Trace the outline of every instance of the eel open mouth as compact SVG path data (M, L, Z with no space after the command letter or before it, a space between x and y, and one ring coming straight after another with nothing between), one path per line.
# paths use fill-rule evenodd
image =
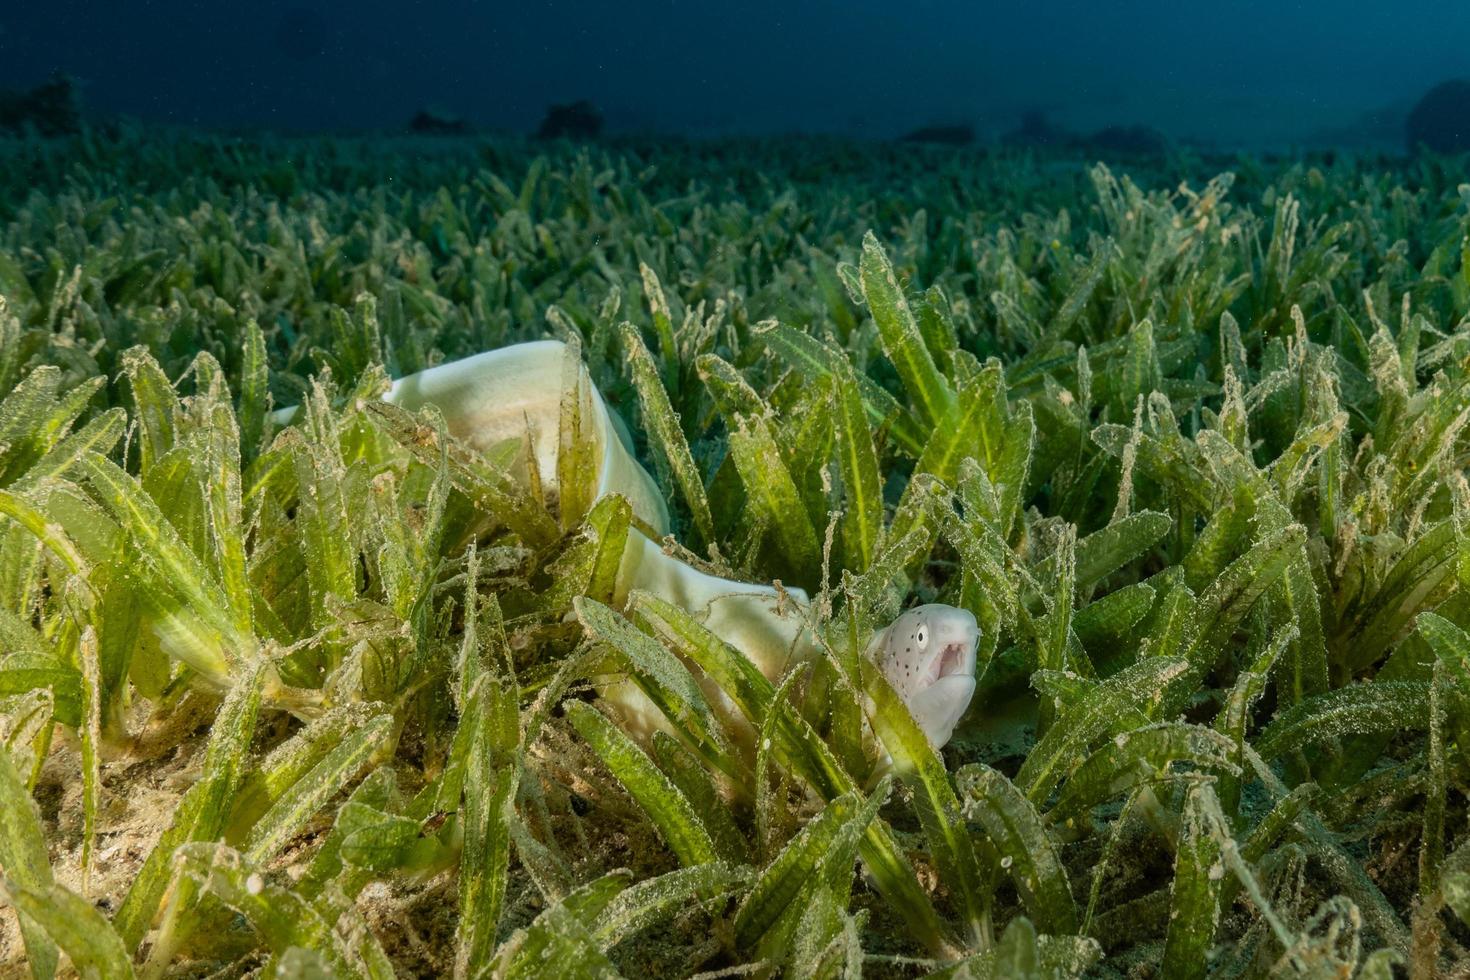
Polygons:
M974 644L969 642L952 642L946 645L940 656L937 671L937 677L943 677L966 670L973 658Z
M926 680L931 684L943 678L959 674L973 673L975 658L975 641L957 640L946 644L939 654L930 663Z

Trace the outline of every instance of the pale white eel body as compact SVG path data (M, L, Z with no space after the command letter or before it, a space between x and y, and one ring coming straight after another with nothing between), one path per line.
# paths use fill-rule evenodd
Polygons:
M442 411L451 435L481 451L531 432L532 450L543 490L555 497L560 413L568 349L559 341L536 341L493 350L422 371L395 381L383 399L411 410L432 403ZM802 590L740 582L707 574L664 552L659 543L633 528L619 569L618 602L634 590L648 591L696 616L708 629L747 656L769 679L778 680L792 664L804 661L817 653L806 626L807 594ZM972 613L951 606L928 605L909 610L873 637L867 648L935 746L946 743L973 696L978 629ZM669 533L670 519L662 492L634 455L621 420L608 409L584 366L578 363L581 416L598 442L599 470L596 495L623 494L636 517L661 537ZM601 695L614 704L630 729L643 734L667 726L661 711L630 681L605 684ZM724 701L710 682L704 690ZM293 409L286 409L277 418L288 420Z

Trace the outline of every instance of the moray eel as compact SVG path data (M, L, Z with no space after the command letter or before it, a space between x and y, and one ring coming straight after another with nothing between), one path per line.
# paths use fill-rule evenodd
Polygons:
M980 629L974 616L970 611L943 604L927 604L908 610L886 628L873 635L866 654L875 661L934 746L946 744L970 702L976 687L976 655Z
M569 349L560 341L539 341L509 346L441 365L395 380L383 400L411 410L432 403L441 410L451 435L480 452L530 431L531 451L543 491L555 503L562 393L576 383L581 416L595 441L599 469L595 498L617 492L629 501L633 514L660 539L670 532L670 519L662 491L634 456L629 435L620 418L607 407L583 363L570 361ZM792 666L815 658L819 654L807 626L809 599L804 590L739 582L707 574L664 552L659 542L633 527L619 569L616 599L622 604L633 590L647 591L692 613L704 626L750 659L770 681L778 681ZM946 743L973 696L978 628L970 612L946 605L924 605L908 611L872 638L867 648L936 748ZM599 688L603 698L613 704L630 730L642 737L669 726L661 711L628 679L607 679ZM712 680L699 678L708 699L737 728L749 725ZM290 422L294 407L275 413L278 422Z

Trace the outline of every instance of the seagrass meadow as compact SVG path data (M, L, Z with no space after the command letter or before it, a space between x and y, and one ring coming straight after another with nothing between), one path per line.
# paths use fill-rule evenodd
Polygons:
M1470 973L1470 481L1470 186L1454 160L1173 158L1124 166L1006 152L792 140L699 144L238 138L152 130L0 145L0 976L321 976L1436 977ZM772 684L685 611L641 597L617 604L611 582L631 520L617 497L578 513L512 476L523 446L482 456L455 442L436 413L410 414L377 401L388 379L478 351L547 336L575 344L671 504L680 555L723 576L802 586L824 654ZM980 622L979 689L957 736L937 753L853 651L907 605L961 605ZM598 706L597 677L628 675L666 711L671 731L634 739ZM692 671L708 676L758 732L750 745L721 730ZM283 429L271 409L297 403L305 420Z

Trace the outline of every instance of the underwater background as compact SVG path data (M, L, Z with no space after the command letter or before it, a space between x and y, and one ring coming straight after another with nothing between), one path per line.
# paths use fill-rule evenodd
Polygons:
M958 0L749 0L745 2L556 0L251 4L248 13L232 5L171 0L99 2L58 0L0 5L0 86L29 88L62 71L77 80L87 104L100 111L177 124L310 130L394 129L425 108L491 131L531 132L549 105L591 99L613 133L639 132L698 136L803 132L887 139L927 125L969 125L982 141L1000 138L1032 111L1064 130L1087 132L1107 126L1145 126L1172 140L1230 149L1353 146L1400 149L1404 121L1414 103L1438 82L1470 74L1470 5L1450 0L1276 2L1269 0L993 3Z

